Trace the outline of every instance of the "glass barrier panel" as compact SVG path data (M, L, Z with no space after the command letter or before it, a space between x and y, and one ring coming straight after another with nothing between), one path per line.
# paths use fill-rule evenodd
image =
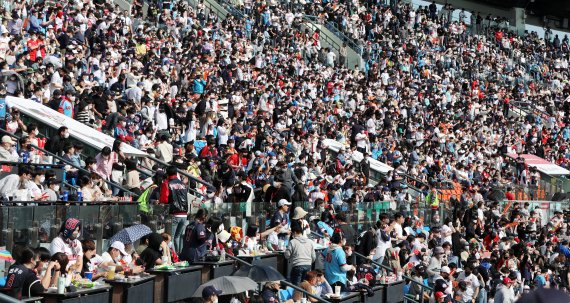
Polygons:
M100 207L102 206L96 205L89 205L84 204L81 206L79 206L79 213L78 218L81 222L82 228L81 234L83 239L96 239L97 237L96 226L99 222L100 212Z
M99 219L102 224L103 232L103 238L108 239L114 235L117 232L122 229L123 226L122 221L119 217L119 205L101 205L99 213Z
M9 226L12 225L13 226L14 238L13 236L14 243L30 243L32 239L31 229L34 218L34 208L27 206L14 206L9 208Z
M72 204L74 205L66 205L65 211L66 210L65 216L61 218L63 223L68 218L79 218L80 212L80 206L76 204Z
M8 226L9 211L7 207L3 206L0 206L0 226L1 230L0 231L2 231L6 230ZM6 240L4 237L4 233L2 232L0 235L0 245L2 245L2 246L6 245Z
M123 225L126 227L138 224L141 222L138 210L138 204L129 204L127 205L119 205L118 212L119 217L123 220Z
M53 238L57 236L58 230L58 226L53 226L56 221L56 205L43 205L41 206L33 206L34 210L34 224L37 224L38 228L38 235L39 243L50 243Z
M79 213L77 218L82 222L82 225L93 224L98 223L100 215L99 213L102 206L98 205L81 205L83 206L78 206L79 210Z

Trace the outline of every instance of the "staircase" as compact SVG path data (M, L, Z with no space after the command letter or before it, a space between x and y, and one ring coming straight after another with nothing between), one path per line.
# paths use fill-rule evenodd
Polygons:
M361 49L359 46L355 45L353 41L347 37L334 27L334 25L329 22L321 23L319 19L315 16L305 15L303 18L304 22L302 27L308 28L311 33L318 29L320 32L319 39L322 47L331 47L339 57L339 51L344 42L347 46L347 58L345 64L346 67L350 69L362 69L364 66L364 61L361 56Z
M330 22L321 23L316 16L305 15L303 18L304 22L301 26L302 30L306 29L311 33L318 29L320 33L319 39L322 47L330 47L336 54L338 59L340 56L340 50L343 43L346 43L347 47L347 58L344 66L350 69L362 69L364 66L364 61L361 56L362 51L360 46L356 45L353 40L347 37ZM203 0L203 3L207 11L212 10L217 14L220 20L224 20L228 14L232 14L239 19L243 19L245 17L245 13L228 1L221 0L221 2L214 0ZM187 0L195 9L199 0Z
M205 9L205 13L208 14L213 11L217 15L219 20L222 21L226 19L228 15L233 14L239 18L244 17L239 10L232 9L231 13L228 9L227 9L214 0L202 0L204 1L196 0L186 0L194 9L197 9L198 4L203 4Z

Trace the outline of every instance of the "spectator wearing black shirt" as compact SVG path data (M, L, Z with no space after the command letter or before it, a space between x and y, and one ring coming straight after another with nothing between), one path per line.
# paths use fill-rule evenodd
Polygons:
M61 58L65 58L66 51L67 47L71 44L71 40L70 36L67 32L71 33L72 32L68 30L66 31L58 30L58 35L56 38L59 44L61 54Z
M346 215L343 213L338 213L336 217L336 219L339 225L338 225L345 237L346 241L346 245L348 245L354 248L356 244L357 233L354 229L350 224L346 222Z
M141 253L140 257L137 261L137 265L141 265L147 270L152 269L156 265L163 265L162 258L163 255L168 257L167 252L167 244L163 240L161 235L157 233L153 233L148 236L148 247Z
M55 261L51 261L48 265L45 275L40 280L33 269L36 268L37 263L40 262L39 257L30 247L26 246L15 249L14 254L17 262L9 267L5 287L8 291L8 294L13 297L18 299L22 299L22 297L31 297L42 293L58 278L59 274L60 264ZM56 275L52 276L52 270L55 270Z
M69 135L69 131L67 127L63 126L58 129L57 135L49 138L47 142L46 141L45 149L50 152L58 155L62 155L61 154L65 145L68 140Z
M283 227L287 227L289 224L289 208L292 203L284 199L280 199L278 203L278 208L273 215L270 225L271 228L281 225ZM285 239L290 232L288 228L284 228L279 235L279 239Z

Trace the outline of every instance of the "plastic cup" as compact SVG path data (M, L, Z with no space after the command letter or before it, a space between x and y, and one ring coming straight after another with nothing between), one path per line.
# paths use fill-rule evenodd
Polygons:
M115 276L115 272L116 268L115 266L109 266L108 268L107 275L107 279L110 280L114 280Z
M341 286L335 286L335 294L338 296L340 296L341 290Z

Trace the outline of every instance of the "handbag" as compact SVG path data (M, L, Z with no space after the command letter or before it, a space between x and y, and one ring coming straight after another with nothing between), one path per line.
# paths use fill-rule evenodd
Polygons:
M120 185L122 185L124 180L124 168L122 169L117 169L114 164L118 164L118 157L117 153L113 153L113 159L114 157L113 164L114 168L112 169L111 176L111 180L116 183ZM121 165L116 165L119 166Z

